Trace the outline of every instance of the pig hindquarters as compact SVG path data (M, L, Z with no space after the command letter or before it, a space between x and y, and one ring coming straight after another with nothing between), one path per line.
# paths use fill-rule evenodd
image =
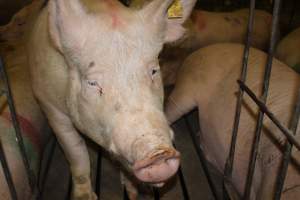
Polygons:
M288 65L294 69L299 73L300 71L300 28L297 29L290 33L280 41L277 47L276 52L276 57L280 60Z
M188 18L196 0L182 0L184 15L182 19L167 19L166 12L173 0L155 0L148 4L140 10L132 10L123 6L117 1L110 1L50 0L47 5L41 12L33 28L28 47L30 68L34 93L46 115L62 147L69 162L72 174L73 190L72 195L74 199L97 199L92 190L90 178L90 163L86 145L78 130L117 157L129 171L133 173L137 180L156 185L161 185L168 179L176 173L179 165L179 154L172 145L173 134L163 112L163 90L157 57L164 43L173 42L181 37L185 31L182 25L183 21Z
M171 123L195 107L199 108L199 117L201 129L201 143L206 159L210 162L222 173L224 169L225 161L228 155L231 139L235 108L237 97L238 85L236 81L240 76L244 46L237 44L216 44L200 49L187 58L179 72L175 87L167 101L166 110L167 117ZM286 140L284 136L270 120L266 118L264 123L254 177L251 192L251 199L273 199L277 175L279 171L284 150L284 145ZM267 105L270 109L280 120L285 126L289 125L299 87L299 76L288 67L274 58ZM245 94L241 117L233 170L232 183L240 194L243 194L246 180L251 148L254 136L258 111L256 104ZM264 69L266 62L266 54L258 50L252 48L250 51L247 80L246 84L259 96L261 92ZM282 199L299 199L300 191L299 151L294 149L292 160L289 165L288 173L283 190Z
M184 37L177 42L166 46L160 55L163 79L164 85L172 85L175 81L178 68L181 66L184 60L189 54L198 49L205 46L217 43L231 42L238 43L244 43L246 37L248 21L249 9L242 9L231 12L214 12L194 10L191 17L185 24L187 31ZM272 16L267 12L260 10L255 10L254 25L251 43L252 46L260 49L266 49L268 44L271 30L271 26Z

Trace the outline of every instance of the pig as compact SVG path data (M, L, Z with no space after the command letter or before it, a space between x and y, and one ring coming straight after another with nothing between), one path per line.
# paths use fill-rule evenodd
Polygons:
M13 57L11 55L16 55L17 47L24 48L16 44L16 46L9 45L10 47L9 51L7 51L7 43L9 43L11 38L7 38L5 43L1 43L0 48L1 52L5 52L2 57L10 80L10 84L17 114L17 118L21 129L26 152L31 168L36 176L37 177L43 149L50 134L45 118L36 101L33 95L30 82L28 65L26 64L27 60L23 56ZM19 147L16 141L14 128L12 123L11 116L8 106L7 100L3 94L0 98L0 140L3 147L4 151L16 190L18 199L29 200L33 198L29 185L26 172L23 163ZM0 165L0 193L1 199L12 199L2 168ZM0 91L3 87L3 83L0 80ZM16 40L14 40L15 45Z
M28 22L29 24L38 12L44 2L43 0L33 0L32 2L23 8L14 15L8 24L0 27L0 41L7 40L11 41L18 40L23 37L26 32L28 27Z
M172 144L173 134L163 113L163 91L158 60L158 55L164 43L169 43L177 40L184 34L185 30L182 25L183 21L188 18L196 0L181 0L184 10L184 16L179 19L168 19L166 13L173 0L155 0L146 5L140 10L135 10L125 7L117 1L111 0L50 0L37 18L30 35L28 46L28 57L33 91L47 117L50 124L53 129L70 165L73 186L72 193L72 199L97 199L92 190L90 176L90 163L86 145L82 135L91 139L116 157L123 165L139 181L156 185L161 185L176 173L180 160L180 154L174 148Z
M184 62L178 74L174 88L167 100L165 111L170 124L174 122L186 113L197 107L199 111L199 120L201 131L199 136L202 149L207 160L221 173L223 173L226 160L228 156L232 133L237 96L238 87L237 80L240 76L241 70L244 47L243 45L230 43L225 43L221 44L216 44L205 47L191 54ZM251 191L251 199L274 199L274 192L277 176L282 160L286 138L269 119L264 119L259 151ZM274 58L267 105L269 108L279 119L285 126L289 125L294 107L296 98L299 88L299 75L287 66ZM232 177L231 182L238 194L237 196L241 196L244 192L245 185L252 146L258 113L258 109L255 103L245 94L243 102L239 128L239 134L237 140ZM256 95L260 95L267 56L264 52L251 47L248 64L248 73L246 83ZM300 185L300 159L299 150L294 149L285 182L282 195L282 199L295 199L299 198L300 192L299 183ZM300 140L299 133L296 138Z
M194 9L190 18L186 20L184 25L187 30L185 35L179 40L173 43L166 45L161 53L160 58L161 69L163 78L163 84L166 86L173 85L175 82L177 70L182 64L186 57L196 50L200 48L211 44L229 42L244 43L246 38L249 13L249 9L241 9L231 12L213 12L195 9ZM268 45L271 29L272 15L265 11L256 9L255 11L254 24L251 45L265 51ZM145 2L149 2L151 0L132 0L130 6L136 9L140 9Z
M165 47L160 56L163 76L163 81L165 85L170 85L174 84L178 68L181 66L186 57L196 50L200 48L211 44L229 42L240 43L244 43L246 38L247 28L248 23L249 9L241 9L231 12L213 12L198 10L194 10L189 20L185 24L187 31L184 37L180 40ZM255 9L254 26L252 34L251 46L264 50L267 48L271 31L272 16L267 11Z
M298 28L296 29L290 33L280 41L277 47L276 52L276 57L280 60L296 70L298 72L300 72L300 54L299 50L300 46L300 28Z

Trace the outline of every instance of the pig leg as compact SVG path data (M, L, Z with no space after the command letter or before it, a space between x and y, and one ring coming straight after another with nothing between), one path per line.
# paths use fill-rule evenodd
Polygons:
M171 124L190 111L195 107L196 107L196 102L193 97L189 92L191 90L186 90L182 88L180 88L176 86L174 90L173 90L171 94L168 98L166 102L166 105L165 110L166 116L170 124Z
M131 181L121 172L120 171L121 182L122 184L125 188L127 193L130 200L137 200L138 195L138 191L137 188L132 181Z
M85 142L83 138L81 137L72 124L69 118L64 114L52 107L49 109L45 109L50 123L63 150L69 163L71 171L72 176L73 188L72 199L77 200L96 200L97 198L93 192L90 177L90 163L89 156Z

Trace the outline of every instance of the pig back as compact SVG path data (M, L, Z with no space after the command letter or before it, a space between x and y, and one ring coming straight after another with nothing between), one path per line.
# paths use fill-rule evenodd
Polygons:
M231 140L231 135L237 98L238 85L236 81L240 76L242 62L243 46L236 44L217 44L202 49L196 52L186 60L176 84L179 85L189 79L190 90L194 91L194 98L198 102L200 123L202 128L201 141L204 150L207 157L219 170L223 171ZM282 147L285 138L271 122L265 117L264 125L258 159L257 169L254 180L254 191L260 191L261 196L269 199L274 189L275 180L282 155ZM299 84L299 76L285 65L274 59L270 85L270 89L267 104L270 109L280 120L286 126L290 125L289 124ZM236 147L236 153L233 179L238 190L242 193L245 183L245 179L248 168L252 141L253 141L258 113L257 107L246 94L243 102L238 141ZM247 84L255 93L256 95L260 96L264 71L264 67L266 62L266 54L256 49L251 49L249 59L248 68ZM293 179L288 176L285 186L287 188L294 184L296 179ZM299 176L299 170L296 174L291 165L288 171L293 171L291 176ZM261 184L270 185L262 190L259 189ZM299 155L295 154L293 159L299 161ZM272 170L273 175L269 176ZM263 179L259 178L263 175Z
M299 73L300 67L300 50L299 52L300 44L300 27L289 34L280 41L277 48L276 53L277 58L291 67L292 67L298 71Z

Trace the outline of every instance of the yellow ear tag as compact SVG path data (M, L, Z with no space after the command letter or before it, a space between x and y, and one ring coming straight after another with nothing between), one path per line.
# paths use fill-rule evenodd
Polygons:
M183 16L183 9L182 5L181 0L175 0L173 4L172 4L168 10L168 18L182 18Z

